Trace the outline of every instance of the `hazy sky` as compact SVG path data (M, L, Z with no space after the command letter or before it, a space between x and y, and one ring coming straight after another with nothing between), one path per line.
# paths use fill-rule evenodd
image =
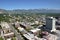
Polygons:
M54 9L60 9L60 0L0 0L0 8L3 9L35 9L44 8L47 9L45 8Z

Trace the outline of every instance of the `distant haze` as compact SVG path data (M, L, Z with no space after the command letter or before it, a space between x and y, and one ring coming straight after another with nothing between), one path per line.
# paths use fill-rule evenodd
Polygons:
M18 13L16 14L25 13L60 13L60 10L52 9L30 9L26 10L24 9L20 9L10 10L0 9L0 13Z

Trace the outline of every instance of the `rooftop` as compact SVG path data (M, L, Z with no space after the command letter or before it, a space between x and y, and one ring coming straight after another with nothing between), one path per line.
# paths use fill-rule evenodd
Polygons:
M30 40L30 39L33 40L34 40L34 35L33 34L27 33L28 34L23 34L26 38Z
M10 28L7 22L1 22L2 29L3 28Z
M4 35L4 36L8 36L14 34L12 31L11 33L5 34Z
M38 28L34 29L33 29L29 31L35 32L40 31L40 29L36 29Z

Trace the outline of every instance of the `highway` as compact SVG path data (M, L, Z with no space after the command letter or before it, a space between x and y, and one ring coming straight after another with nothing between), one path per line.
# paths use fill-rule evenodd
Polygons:
M12 30L15 34L18 40L23 40L22 36L18 33L16 29L9 23L10 26Z

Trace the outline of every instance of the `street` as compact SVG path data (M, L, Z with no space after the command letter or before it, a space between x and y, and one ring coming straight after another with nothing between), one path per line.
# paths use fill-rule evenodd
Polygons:
M19 34L18 33L16 29L9 23L10 26L12 30L15 34L18 40L23 40L22 36Z

